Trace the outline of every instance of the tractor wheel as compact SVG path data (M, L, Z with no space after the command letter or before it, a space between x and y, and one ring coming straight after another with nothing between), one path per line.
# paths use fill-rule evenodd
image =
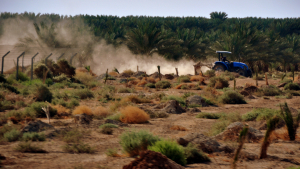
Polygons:
M240 69L236 72L240 75L246 77L246 73L245 70L241 69Z
M216 72L217 71L224 72L225 70L224 66L220 64L215 65L213 68Z

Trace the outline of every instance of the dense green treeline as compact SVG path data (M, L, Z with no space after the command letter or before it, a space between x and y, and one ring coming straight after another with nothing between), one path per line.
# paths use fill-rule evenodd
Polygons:
M34 22L35 29L40 39L50 46L59 47L70 47L78 45L73 43L64 43L60 40L56 32L57 26L60 22L66 20L71 21L68 26L74 31L81 33L88 30L93 36L93 41L105 40L107 44L111 44L117 47L123 44L128 46L132 53L150 56L156 52L167 59L174 60L179 60L183 58L191 59L195 61L207 58L215 55L215 50L227 50L233 53L227 57L231 60L239 60L250 65L252 71L257 65L260 70L266 71L272 69L288 70L294 67L298 71L298 63L300 63L300 18L286 18L282 19L268 18L227 18L227 14L223 12L211 12L210 18L198 17L158 17L136 16L116 17L118 16L92 16L88 15L66 16L61 16L57 14L37 14L25 12L21 14L13 13L1 13L0 18L0 23L10 18L27 19ZM81 20L85 26L76 26L76 20ZM87 45L92 50L90 41ZM0 26L0 35L3 30Z

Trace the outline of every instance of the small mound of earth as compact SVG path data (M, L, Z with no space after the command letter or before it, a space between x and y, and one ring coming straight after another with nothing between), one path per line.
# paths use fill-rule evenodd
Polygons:
M32 122L31 122L26 126L22 129L22 132L38 132L50 129L54 129L55 128L51 125L43 122L39 120L38 121Z
M179 104L176 100L169 100L169 101L165 103L159 104L153 107L153 109L162 109L159 111L163 111L167 113L174 114L180 114L186 112Z
M84 124L90 124L91 120L92 122L92 117L90 115L84 114L76 114L78 115L74 115L74 121L75 123Z
M126 73L120 73L119 76L121 78L126 78L130 77L130 74Z
M143 76L141 77L145 76L145 72L141 71L137 71L139 72L136 72L131 76L136 77L140 77Z
M105 79L106 75L107 74L103 74L99 75L97 78L96 76L96 80L101 80ZM112 78L114 77L108 74L108 78Z
M153 78L155 78L153 79L159 78L159 73L157 72L154 73L149 76ZM163 74L160 75L163 76Z
M285 87L285 85L288 83L285 82L283 83L282 83L277 86L278 88Z
M191 96L186 99L186 103L189 105L198 105L204 107L208 107L208 105L203 98L197 95L192 95L194 96Z
M258 88L255 86L248 86L246 87L240 92L243 96L243 94L241 92L244 92L246 94L247 91L248 95L244 95L245 96L247 96L252 94L256 92L257 92Z
M221 133L214 137L219 140L233 141L237 141L239 138L240 133L244 126L244 124L240 122L236 122L232 123ZM247 136L246 141L246 142L250 143L255 142L257 142L263 138L264 138L264 134L260 131L252 127L249 127Z
M171 74L165 74L164 78L165 76L165 78L170 80L174 79L174 76Z
M160 153L148 150L140 153L140 156L130 163L130 164L123 166L123 169L146 169L150 168L155 169L185 169L182 166L169 159L165 156Z

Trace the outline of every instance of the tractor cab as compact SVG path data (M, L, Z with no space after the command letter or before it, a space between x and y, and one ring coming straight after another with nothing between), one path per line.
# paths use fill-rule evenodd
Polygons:
M219 61L216 61L214 64L213 69L216 71L226 71L226 70L231 72L235 72L241 75L242 76L248 77L252 77L252 73L248 66L244 63L240 62L231 62L227 60L226 55L231 54L231 52L227 51L217 51L215 52L219 55L218 56Z

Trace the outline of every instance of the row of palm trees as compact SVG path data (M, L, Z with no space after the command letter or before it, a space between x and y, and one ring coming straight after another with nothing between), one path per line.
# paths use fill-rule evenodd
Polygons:
M95 41L105 40L107 44L111 44L117 48L121 45L126 45L135 54L144 55L148 57L156 53L170 60L179 60L183 58L190 59L196 61L215 56L215 50L227 50L232 52L228 59L247 63L253 71L257 65L259 70L267 71L271 69L276 69L284 71L294 67L297 71L300 60L300 18L287 18L283 19L267 18L227 18L226 12L214 12L210 13L210 18L198 17L158 17L136 16L119 17L115 16L92 16L88 15L68 16L60 16L56 14L37 14L24 12L23 14L1 13L0 18L0 23L9 18L26 18L35 22L34 26L39 37L42 40L51 47L74 47L71 43L64 44L57 40L56 27L62 21L66 20L71 21L70 27L77 28L79 33L83 30L76 25L76 20L82 20L86 26L93 35ZM90 45L89 43L89 50L93 49ZM0 27L0 37L1 35L1 25Z

